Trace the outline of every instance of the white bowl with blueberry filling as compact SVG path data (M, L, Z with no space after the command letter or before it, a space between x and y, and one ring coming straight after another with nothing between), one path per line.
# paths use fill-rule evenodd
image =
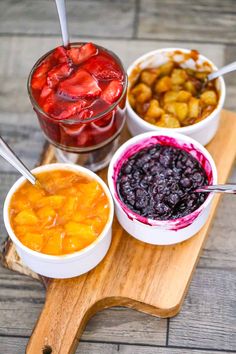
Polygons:
M217 184L217 172L215 164L209 152L200 144L191 138L178 133L164 133L152 131L134 137L126 142L116 151L110 163L108 171L108 182L115 204L116 214L121 225L129 234L141 241L158 245L167 245L179 243L195 235L203 226L206 222L210 212L213 194L193 193L196 188L206 184Z

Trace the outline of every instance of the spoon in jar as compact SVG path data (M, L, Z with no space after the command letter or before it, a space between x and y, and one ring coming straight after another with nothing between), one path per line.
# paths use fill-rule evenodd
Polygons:
M206 82L210 81L217 78L222 75L229 73L236 70L236 62L232 62L234 63L231 63L207 75L206 80Z
M11 148L9 146L3 139L0 135L0 155L21 173L30 183L34 185L38 182L36 178L23 163L15 154Z
M67 21L65 4L65 0L55 0L58 13L60 24L62 36L63 44L64 47L67 47L69 43L69 39Z

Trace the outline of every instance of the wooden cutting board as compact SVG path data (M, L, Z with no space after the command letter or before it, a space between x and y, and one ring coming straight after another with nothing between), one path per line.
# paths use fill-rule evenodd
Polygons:
M214 199L210 217L205 226L192 238L178 245L166 246L156 246L143 243L133 238L124 231L115 218L113 226L113 238L111 248L102 262L90 272L79 277L65 280L46 280L47 285L47 293L44 307L34 329L26 350L27 354L41 353L46 354L54 353L61 354L74 353L82 332L89 318L98 311L108 307L120 305L125 306L160 317L171 317L177 314L180 310L201 251L204 244L219 201L220 195L216 195ZM228 177L236 155L236 114L223 110L219 129L215 138L207 147L215 160L219 176L219 183L225 183ZM6 266L28 273L17 256L13 245L8 243L4 260ZM42 159L42 164L55 162L53 148L49 147ZM121 138L125 140L129 137L126 130ZM99 174L106 180L106 169ZM37 278L37 274L31 273L31 275Z

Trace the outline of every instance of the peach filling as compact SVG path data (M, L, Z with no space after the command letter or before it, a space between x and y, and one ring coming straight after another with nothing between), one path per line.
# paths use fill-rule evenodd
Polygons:
M37 174L37 178L41 184L34 186L28 182L26 182L13 194L10 204L10 222L15 234L25 246L35 251L50 255L63 255L72 253L81 250L94 242L101 233L108 219L109 211L109 204L108 199L102 187L97 181L82 174L67 170L54 170Z

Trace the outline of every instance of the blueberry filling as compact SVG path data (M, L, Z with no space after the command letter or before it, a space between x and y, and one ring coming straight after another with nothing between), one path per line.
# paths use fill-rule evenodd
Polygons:
M174 219L188 215L198 208L206 199L207 195L203 193L194 193L193 191L198 187L208 184L207 176L205 171L198 161L190 154L182 149L171 146L165 146L157 144L143 149L129 158L122 166L118 175L117 182L117 190L120 198L127 206L131 210L140 215L151 219L162 220Z

